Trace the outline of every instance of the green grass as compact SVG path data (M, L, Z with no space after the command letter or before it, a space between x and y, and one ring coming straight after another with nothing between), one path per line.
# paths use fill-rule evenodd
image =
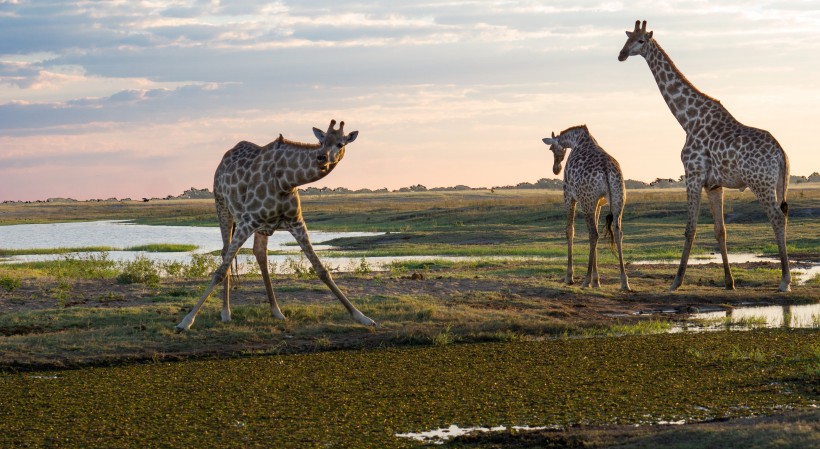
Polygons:
M188 244L177 244L157 243L149 244L129 247L124 249L124 251L133 251L156 252L188 252L196 250L198 248L196 245Z
M310 230L391 232L386 236L335 240L342 251L355 257L362 255L460 255L481 257L487 255L535 255L544 257L561 256L566 252L565 232L566 222L561 192L549 190L508 190L492 193L485 191L326 195L302 196L303 213ZM43 221L109 219L125 219L144 224L217 226L212 200L178 200L163 202L108 204L103 203L16 205L0 205L0 224L16 224ZM629 191L623 220L626 260L657 259L675 260L680 257L687 214L685 192L679 189L647 189ZM771 228L752 192L726 191L725 198L729 252L776 254ZM811 212L820 199L820 189L809 186L792 187L789 198L790 210L788 241L791 254L816 254L820 243L820 221L811 218ZM704 195L693 256L715 252L718 248L713 235L712 218ZM581 213L576 218L575 255L587 253L587 231ZM609 253L602 240L599 253Z
M156 243L129 247L121 249L105 246L82 247L70 248L63 247L57 248L42 248L20 249L0 249L0 257L4 257L22 255L43 255L58 254L81 253L124 251L165 252L189 252L197 249L197 245L185 244L176 244Z
M69 248L65 247L55 248L42 248L20 249L0 249L0 257L5 257L21 255L38 255L61 254L88 252L106 252L115 251L116 249L106 246L95 246L91 247L83 247Z

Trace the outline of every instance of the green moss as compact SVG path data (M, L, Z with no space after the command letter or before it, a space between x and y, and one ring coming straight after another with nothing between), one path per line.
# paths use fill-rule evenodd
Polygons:
M395 434L450 426L507 425L552 426L630 424L680 420L697 421L765 413L781 407L803 407L818 403L816 378L809 378L808 368L817 364L817 331L770 330L735 333L650 335L615 338L459 345L455 344L362 351L346 351L176 363L161 363L38 373L5 374L0 385L0 400L4 405L4 418L0 423L0 444L7 446L54 446L114 447L141 446L186 447L194 446L297 447L331 446L348 447L412 447L418 445ZM320 348L328 343L327 337L319 336L311 343Z

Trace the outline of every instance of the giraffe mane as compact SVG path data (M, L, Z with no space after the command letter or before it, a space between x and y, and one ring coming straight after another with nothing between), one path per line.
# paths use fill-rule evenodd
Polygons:
M565 133L576 130L583 129L588 135L589 133L588 129L586 125L576 125L571 127L570 127L560 132L559 135L563 135Z
M650 39L654 44L658 50L669 64L674 72L678 75L681 82L691 89L696 93L703 96L704 98L720 103L719 100L706 94L697 88L683 73L676 65L665 50L659 44L656 40Z
M268 147L273 148L277 148L282 146L286 146L298 149L317 149L321 147L321 144L317 143L306 143L294 141L285 138L280 134L279 138L269 144Z

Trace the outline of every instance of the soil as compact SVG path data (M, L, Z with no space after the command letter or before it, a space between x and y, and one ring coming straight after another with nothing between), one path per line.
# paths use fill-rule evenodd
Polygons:
M392 276L382 272L360 277L345 273L333 275L337 284L355 302L356 297L389 296L402 296L437 298L453 301L481 302L480 307L526 310L528 304L534 302L571 325L622 323L632 317L639 319L648 315L662 315L666 318L685 318L686 314L750 304L789 304L807 302L804 294L779 294L773 286L737 286L735 291L726 290L711 280L698 279L696 270L700 267L691 267L687 282L675 293L653 287L640 287L647 283L670 285L675 271L668 265L631 265L628 271L633 291L623 293L617 289L618 278L602 280L602 289L567 288L556 278L545 282L514 276L482 276L478 274L473 278L449 277L445 271L415 272L402 276ZM146 300L159 294L175 296L195 296L207 285L207 280L180 280L164 279L159 287L153 288L140 284L119 284L113 279L72 280L68 282L49 278L21 279L21 285L11 292L0 289L0 313L17 313L32 310L69 307L137 307L146 305ZM292 276L274 276L272 281L280 306L291 302L304 303L337 301L324 284L315 277L295 280ZM231 291L232 305L263 304L267 301L261 278L241 278ZM475 292L500 292L502 298L513 301L483 300ZM751 269L768 263L751 262L734 266ZM220 301L219 287L209 301ZM2 333L9 335L9 328L1 329ZM689 284L698 288L686 289Z

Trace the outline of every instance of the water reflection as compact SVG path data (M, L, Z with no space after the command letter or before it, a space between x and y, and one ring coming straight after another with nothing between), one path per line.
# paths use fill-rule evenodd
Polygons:
M689 323L679 330L717 330L731 328L753 328L758 327L777 328L781 327L794 328L815 328L820 327L820 304L810 304L806 305L775 305L738 307L722 310L700 312L691 315ZM693 325L695 329L687 327Z
M791 272L794 282L798 285L804 284L816 276L820 275L820 263L804 261L797 261L791 260L790 264L792 268ZM778 257L760 256L749 253L740 253L734 254L730 253L728 256L730 264L735 264L755 262L759 262L776 263L778 270L780 261ZM688 265L722 264L722 257L718 252L707 255L692 256L688 261ZM636 265L663 264L676 265L681 261L668 259L662 259L658 260L642 260L631 262Z

